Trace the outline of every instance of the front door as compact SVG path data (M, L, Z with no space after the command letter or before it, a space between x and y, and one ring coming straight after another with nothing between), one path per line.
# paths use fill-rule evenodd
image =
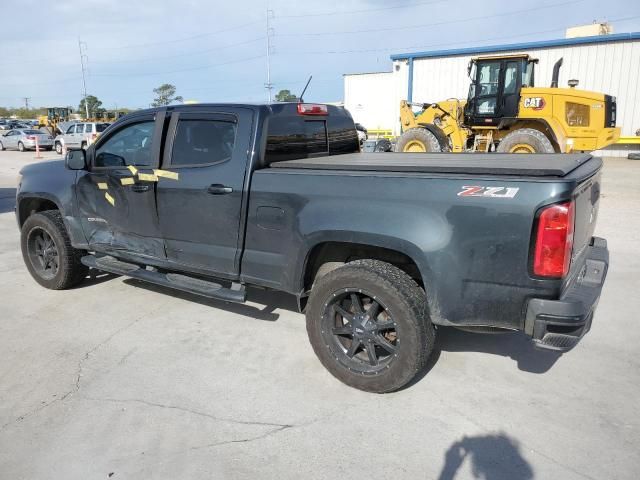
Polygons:
M519 70L523 62L521 61L505 61L504 76L502 82L502 91L499 114L500 118L517 118L519 105L522 75Z
M168 141L165 149L162 168L171 171L175 178L158 177L158 218L168 260L197 269L215 272L219 276L233 278L239 273L239 238L241 214L246 168L250 150L252 111L240 108L226 108L217 113L202 113L173 111L167 136L172 142Z
M67 148L77 148L81 145L79 139L80 135L75 134L78 128L82 129L82 125L78 124L74 124L74 125L69 126L63 137L64 143Z
M156 212L155 182L153 178L153 169L158 167L160 145L165 116L165 111L154 114L134 116L107 135L103 136L87 150L89 170L77 180L78 202L83 229L91 249L106 253L123 253L165 259L163 242L160 237Z
M20 136L18 132L14 130L11 130L3 137L2 142L5 148L17 148L17 140Z

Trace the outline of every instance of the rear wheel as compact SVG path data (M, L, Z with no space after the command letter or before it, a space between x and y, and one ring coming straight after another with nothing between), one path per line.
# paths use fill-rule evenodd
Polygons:
M436 136L430 131L424 128L412 128L403 133L398 140L396 150L399 152L441 152L442 148Z
M61 216L59 211L50 210L31 215L25 222L21 230L21 246L24 262L33 278L41 285L47 288L57 290L70 288L81 282L87 276L88 268L81 263L80 259L85 252L72 247Z
M543 133L535 129L523 128L514 131L506 135L500 142L496 151L503 153L554 153L555 150L549 138Z
M359 389L376 393L392 392L403 387L425 368L435 340L435 331L427 312L425 293L406 273L394 266L377 260L357 260L335 269L320 278L313 287L306 312L308 336L315 352L323 365L337 378L346 384Z
M20 152L24 152L25 151L25 147L23 143L22 142L18 142L18 149Z
M86 150L87 146L87 142L82 142L81 145L81 149Z

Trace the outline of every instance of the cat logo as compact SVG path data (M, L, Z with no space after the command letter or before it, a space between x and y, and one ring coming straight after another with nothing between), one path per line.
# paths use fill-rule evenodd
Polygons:
M540 110L544 108L546 104L545 100L543 98L539 97L531 97L527 98L524 98L523 104L524 108L531 108L535 110Z

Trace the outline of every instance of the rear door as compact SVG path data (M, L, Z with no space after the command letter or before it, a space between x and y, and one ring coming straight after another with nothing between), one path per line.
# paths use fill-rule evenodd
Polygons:
M156 185L153 169L158 169L161 140L165 117L165 111L160 111L155 114L149 114L133 116L106 135L88 149L89 171L77 180L77 194L81 220L85 234L91 248L97 251L108 253L127 253L161 259L165 259L163 242L160 236L156 212Z
M164 239L167 258L172 261L198 269L216 272L220 277L235 278L239 272L239 249L241 209L246 170L250 151L250 142L253 114L251 110L240 108L222 108L217 112L174 112L170 121L163 161L163 170L171 171L174 178L159 176L157 186L158 216L161 235Z

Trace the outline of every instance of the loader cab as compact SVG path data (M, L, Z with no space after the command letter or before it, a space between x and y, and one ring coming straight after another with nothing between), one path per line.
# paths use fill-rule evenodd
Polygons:
M518 109L520 98L520 91L522 87L532 87L534 83L534 66L538 59L531 59L528 55L513 55L509 56L481 57L472 59L469 64L468 73L471 80L467 102L465 106L465 125L472 127L488 127L497 126L503 118L514 118L518 116Z

